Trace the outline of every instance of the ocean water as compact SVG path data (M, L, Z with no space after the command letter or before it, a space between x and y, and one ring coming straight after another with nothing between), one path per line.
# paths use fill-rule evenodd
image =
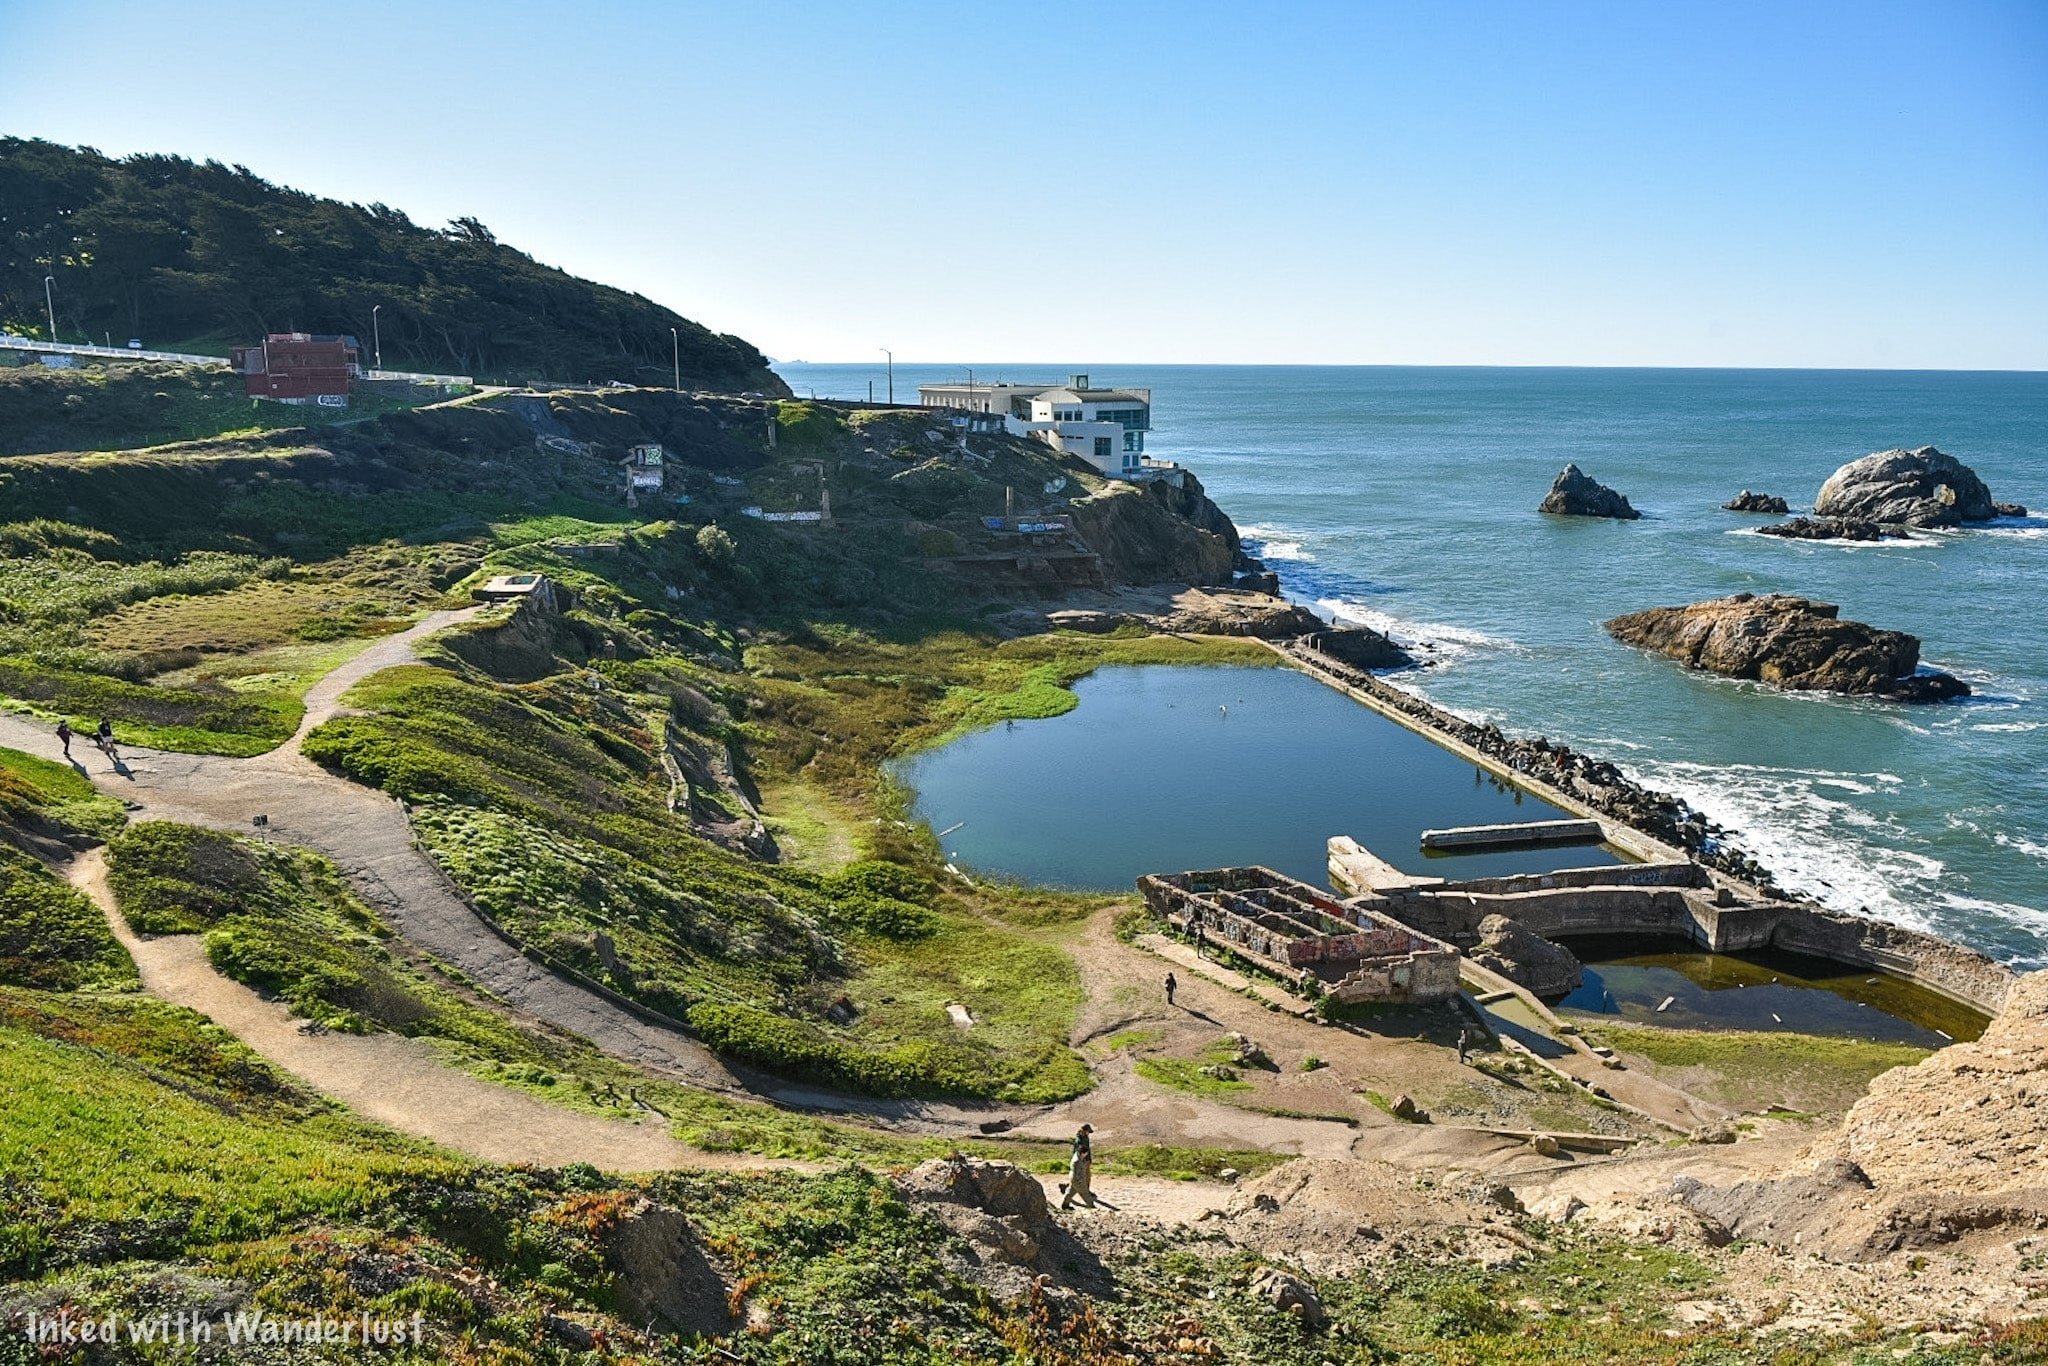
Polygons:
M1147 452L1191 467L1294 596L1334 619L1372 624L1422 648L1430 664L1397 680L1455 711L1605 755L1648 784L1678 793L1724 824L1786 884L1831 905L1942 933L2024 966L2048 963L2048 516L1873 545L1794 543L1754 535L1765 519L1718 508L1742 488L1779 494L1801 511L1837 465L1885 447L1936 444L1975 468L1999 498L2048 511L2048 373L976 365L976 379L1052 380L1084 368L1099 383L1151 386L1155 421ZM1769 690L1710 677L1614 643L1599 625L1613 614L1740 592L1792 592L1840 604L1845 615L1921 636L1924 660L1970 680L1975 698L1926 708ZM1567 460L1627 494L1645 517L1634 524L1543 517L1533 509ZM778 366L797 392L856 399L885 390L880 366ZM897 366L897 399L914 402L916 382L964 378L962 368Z

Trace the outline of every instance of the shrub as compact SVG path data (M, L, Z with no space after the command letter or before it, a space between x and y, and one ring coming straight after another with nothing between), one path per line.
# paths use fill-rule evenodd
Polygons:
M730 533L712 523L700 528L695 537L697 555L710 566L723 567L731 565L737 556L738 546Z

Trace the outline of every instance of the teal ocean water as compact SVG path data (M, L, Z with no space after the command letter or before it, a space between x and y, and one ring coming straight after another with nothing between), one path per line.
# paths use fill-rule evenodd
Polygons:
M1873 545L1792 543L1754 535L1764 521L1717 507L1743 488L1779 494L1802 510L1838 464L1884 447L1936 444L1976 468L1999 498L2048 512L2048 375L2004 373L1287 367L1082 367L976 364L976 378L1038 380L1086 368L1097 382L1154 388L1152 455L1189 465L1295 597L1334 619L1372 624L1418 646L1430 663L1398 680L1452 710L1609 757L1646 783L1678 793L1727 826L1789 886L1844 910L1864 911L1951 936L2019 964L2048 964L2048 516ZM1978 695L1962 703L1918 708L1816 695L1792 695L1700 675L1616 644L1599 627L1607 616L1741 591L1797 593L1840 604L1845 615L1921 636L1925 660L1970 680ZM1633 524L1543 517L1533 509L1566 460L1628 494L1646 517ZM859 399L885 390L880 366L778 366L798 394ZM916 382L964 377L959 368L897 366L897 398L914 402Z

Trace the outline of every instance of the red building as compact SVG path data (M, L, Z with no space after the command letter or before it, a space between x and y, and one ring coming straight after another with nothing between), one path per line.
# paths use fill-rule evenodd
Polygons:
M230 369L245 376L247 393L254 396L299 403L345 404L359 370L359 345L352 335L271 334L259 345L233 348Z

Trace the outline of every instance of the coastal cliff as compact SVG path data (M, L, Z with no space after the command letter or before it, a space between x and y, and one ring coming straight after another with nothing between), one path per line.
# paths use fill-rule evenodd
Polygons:
M1104 573L1113 580L1140 584L1170 582L1200 585L1228 584L1241 559L1238 532L1226 514L1210 499L1194 474L1183 471L1176 481L1158 480L1142 484L1111 482L1091 496L1075 500L1071 510L1077 533L1100 558Z

